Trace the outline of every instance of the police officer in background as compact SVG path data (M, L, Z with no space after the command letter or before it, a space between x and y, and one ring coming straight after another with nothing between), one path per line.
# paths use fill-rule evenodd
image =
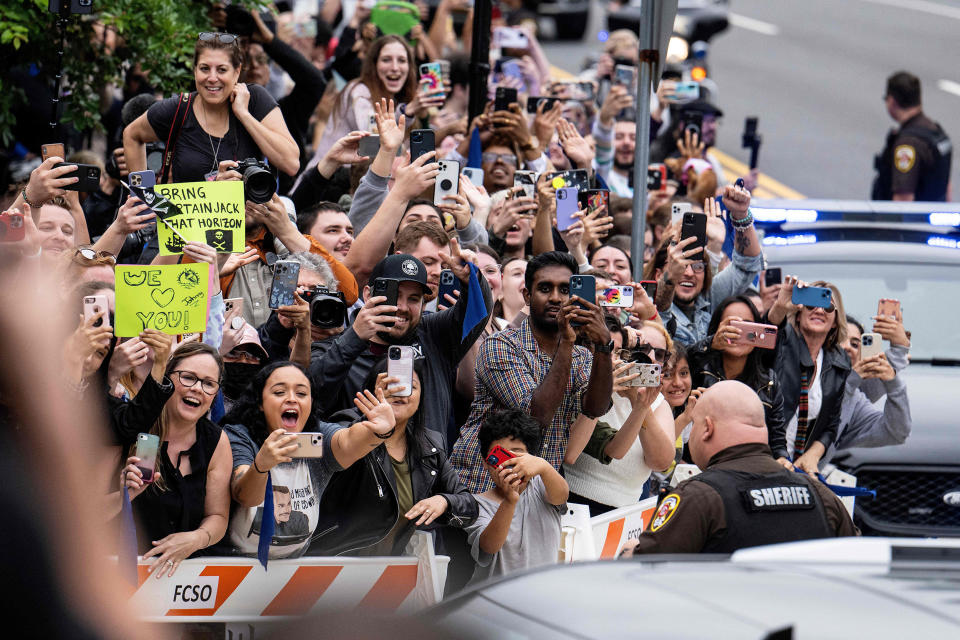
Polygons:
M888 133L885 149L875 158L876 177L873 185L872 200L917 201L948 201L950 193L949 185L952 151L952 142L940 126L922 113L920 79L907 72L901 71L890 76L887 81L885 102L888 113L899 125Z
M692 413L693 425L689 445L693 460L704 472L682 483L663 499L647 528L639 538L626 542L622 556L651 553L730 553L740 548L809 539L858 535L858 531L840 500L825 485L806 475L786 470L776 462L769 447L762 403L754 391L739 381L722 381L709 388L697 401Z

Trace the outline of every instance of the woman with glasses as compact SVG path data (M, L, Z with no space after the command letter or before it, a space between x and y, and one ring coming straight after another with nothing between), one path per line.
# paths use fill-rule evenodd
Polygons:
M808 285L794 276L785 276L776 301L768 313L767 320L779 326L773 366L781 383L786 424L785 430L777 435L771 431L771 448L775 457L787 468L796 468L812 474L816 473L821 458L837 437L846 379L851 369L849 358L840 345L846 340L847 332L846 318L839 290L831 283L818 281ZM807 286L827 287L831 292L831 302L827 308L792 304L793 288Z
M195 182L216 178L221 161L242 161L248 158L264 159L287 175L294 176L300 168L298 147L288 130L276 101L262 86L238 82L242 67L243 58L238 38L230 33L200 33L195 45L194 64L195 92L184 94L184 100L176 96L156 103L123 130L126 164L131 172L146 169L146 144L159 141L170 144L173 154L168 182ZM179 134L171 144L170 139L176 126L180 127ZM164 177L157 175L158 183Z
M576 433L581 425L582 416L572 428L564 461L565 476L570 486L570 501L588 505L592 516L635 503L643 496L646 484L652 471L662 471L670 466L675 456L674 422L670 407L660 393L660 385L648 387L633 386L638 377L633 365L643 363L665 365L673 342L660 323L645 321L637 333L638 343L633 349L618 349L614 354L614 390L611 409L596 421L596 425L586 444ZM620 332L611 331L615 346L622 341Z
M219 389L224 364L217 350L203 343L191 342L182 344L167 361L173 337L148 328L139 338L153 351L154 363L150 375L130 403L116 404L112 416L112 426L119 443L132 452L139 433L157 434L160 441L153 477L146 481L138 465L141 461L135 455L128 458L121 477L129 492L137 525L138 548L145 558L155 558L153 566L158 577L172 574L183 560L219 541L226 531L230 499L231 452L227 435L206 416Z

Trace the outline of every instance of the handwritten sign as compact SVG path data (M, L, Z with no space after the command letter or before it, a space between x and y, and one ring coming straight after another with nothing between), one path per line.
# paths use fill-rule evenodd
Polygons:
M243 252L245 244L245 208L243 183L239 181L201 182L158 185L154 190L179 208L180 214L164 218L172 226L188 241L206 242L220 253ZM174 255L182 253L183 243L164 224L158 224L160 255Z
M188 264L143 266L139 265L117 265L116 270L116 292L115 335L122 337L138 336L145 328L156 329L172 335L205 331L206 325L209 265L205 263L192 263Z

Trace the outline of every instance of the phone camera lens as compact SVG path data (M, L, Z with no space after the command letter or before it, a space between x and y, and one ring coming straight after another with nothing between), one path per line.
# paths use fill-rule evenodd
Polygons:
M413 140L418 142L422 140L422 134L420 133L414 133L413 132L412 137Z
M558 191L557 194L557 198L558 200L562 200L566 198L566 192L562 191Z

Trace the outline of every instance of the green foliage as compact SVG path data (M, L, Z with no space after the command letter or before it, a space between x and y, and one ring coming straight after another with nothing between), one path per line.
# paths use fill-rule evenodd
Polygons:
M151 84L165 96L192 87L191 63L196 34L211 29L206 14L207 3L188 0L94 0L95 15L70 17L64 54L63 90L70 95L64 102L62 121L71 123L80 130L102 130L100 114L106 87L122 84L125 71L137 63L146 72ZM7 70L35 64L52 83L56 71L59 40L56 16L47 12L47 0L5 0L0 6L0 101L0 139L5 147L12 142L12 108L23 105L24 95L12 87ZM243 4L253 6L262 4L262 0L246 0ZM46 110L50 105L34 105L30 108ZM109 41L115 41L115 47L105 44L105 32Z

